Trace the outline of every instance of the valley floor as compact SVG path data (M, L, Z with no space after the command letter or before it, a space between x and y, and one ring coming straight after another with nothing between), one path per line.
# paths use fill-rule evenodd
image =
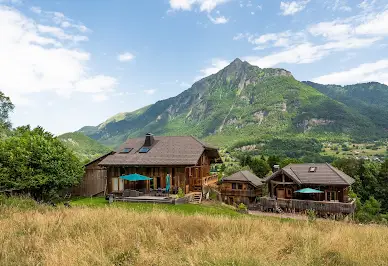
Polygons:
M185 205L179 206L139 204L107 205L101 200L97 202L86 199L72 203L73 208L34 206L30 204L14 204L10 207L0 204L0 265L226 265L388 265L388 227L380 226L366 226L328 221L317 221L311 224L307 221L270 217L241 215L226 207L219 206Z

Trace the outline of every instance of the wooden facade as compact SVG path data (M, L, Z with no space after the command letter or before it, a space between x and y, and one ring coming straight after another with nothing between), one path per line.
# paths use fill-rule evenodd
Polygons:
M348 194L350 187L354 182L354 179L329 164L291 164L277 171L265 179L268 185L269 197L264 197L260 198L260 208L264 210L272 209L279 212L286 211L290 212L299 211L304 211L311 209L323 215L340 213L345 214L353 213L355 209L355 202L349 198ZM310 188L316 190L315 193L301 193L296 191L304 188Z
M256 188L247 182L235 181L225 181L220 185L220 189L222 200L226 203L232 205L242 203L246 205L251 204L255 202L256 198L262 196L262 187L256 187Z
M349 186L343 185L324 185L316 184L300 185L296 184L293 180L283 173L275 177L268 182L269 193L271 198L284 199L297 199L304 200L323 201L344 202L348 202L349 198L348 197ZM309 194L305 194L295 193L298 189L307 188L314 188L324 192L325 193Z
M121 193L125 189L131 189L141 191L145 193L149 192L152 189L157 190L157 189L166 187L166 176L169 175L171 179L170 184L171 190L181 188L186 193L193 191L201 191L207 179L212 176L210 172L210 160L205 151L197 162L197 165L177 165L155 166L150 165L144 166L106 166L107 176L106 182L107 186L106 193ZM140 174L152 178L150 181L142 181L132 182L118 178L123 175L133 174L135 173Z
M101 194L105 194L104 193L106 189L107 171L104 167L98 165L104 158L112 153L104 155L86 165L85 166L85 172L80 182L77 186L72 188L71 193L74 196L93 196Z

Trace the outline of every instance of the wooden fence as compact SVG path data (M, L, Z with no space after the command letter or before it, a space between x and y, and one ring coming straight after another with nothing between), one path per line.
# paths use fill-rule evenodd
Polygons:
M262 210L274 209L278 206L285 211L302 211L311 209L321 213L340 213L349 214L354 212L356 207L354 201L347 203L340 202L322 201L301 200L295 199L274 199L266 197L261 197L259 201L259 205Z

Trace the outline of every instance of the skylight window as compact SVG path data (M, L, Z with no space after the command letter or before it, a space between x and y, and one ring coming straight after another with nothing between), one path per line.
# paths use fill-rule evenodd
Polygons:
M309 170L309 172L316 172L317 168L318 167L310 167Z
M146 153L151 149L147 147L146 147L142 147L139 151L139 153Z
M124 148L123 151L122 149L120 153L128 153L134 149L132 148Z

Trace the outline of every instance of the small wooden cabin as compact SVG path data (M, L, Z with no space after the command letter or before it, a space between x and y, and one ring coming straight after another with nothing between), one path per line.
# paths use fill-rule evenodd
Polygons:
M218 163L222 161L217 148L211 146L191 136L153 136L150 132L143 138L139 138L129 139L123 144L119 148L115 153L108 156L101 161L98 165L107 171L106 185L106 193L121 193L125 189L133 189L147 193L151 189L166 188L166 179L167 173L171 178L170 185L172 190L180 188L186 193L193 191L201 191L208 178L212 176L210 172L210 167L212 163ZM143 181L131 182L118 178L123 175L136 173L153 178L149 181Z
M106 182L107 172L105 168L99 165L100 162L108 156L114 154L113 150L112 152L106 154L92 161L85 165L85 172L81 181L77 186L72 189L71 194L74 196L93 196L101 194L104 194L106 187Z
M236 204L243 203L247 205L255 202L256 198L262 196L262 192L263 180L258 177L249 171L240 171L229 176L223 178L221 182L220 189L222 200L226 203L231 205Z
M268 184L269 198L264 198L260 199L262 205L266 208L273 208L274 206L297 211L311 209L328 213L352 213L355 207L354 202L350 202L348 195L348 191L355 180L338 169L326 163L310 164L291 164L277 171L264 180ZM310 188L322 193L298 193L297 191L304 188Z

